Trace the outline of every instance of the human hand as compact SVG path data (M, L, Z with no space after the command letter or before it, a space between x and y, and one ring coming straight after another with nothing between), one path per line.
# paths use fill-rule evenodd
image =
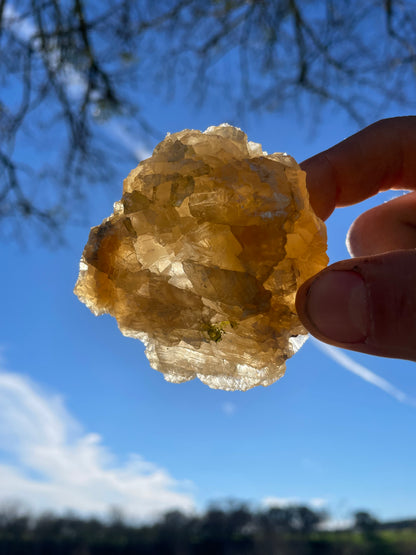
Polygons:
M305 327L317 338L333 345L373 355L406 359L416 361L416 192L410 192L363 213L351 226L347 240L352 259L336 262L310 279L299 289L296 302L298 314ZM336 207L352 205L387 189L404 189L416 191L416 117L401 117L379 121L331 148L303 162L301 166L307 173L307 183L312 207L322 219L327 219Z

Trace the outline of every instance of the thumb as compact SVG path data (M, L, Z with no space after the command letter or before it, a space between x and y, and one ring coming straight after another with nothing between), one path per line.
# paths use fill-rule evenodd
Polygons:
M416 249L395 251L368 257L355 258L335 263L305 282L298 291L296 302L297 311L302 322L312 335L325 342L341 347L373 355L406 359L416 361Z

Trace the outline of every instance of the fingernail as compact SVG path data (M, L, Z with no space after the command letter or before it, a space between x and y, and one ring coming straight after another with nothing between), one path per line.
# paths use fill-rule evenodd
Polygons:
M307 294L306 303L306 310L311 322L323 336L336 342L349 343L363 342L367 336L369 321L366 286L361 275L353 271L337 271L333 270L322 273L311 285Z

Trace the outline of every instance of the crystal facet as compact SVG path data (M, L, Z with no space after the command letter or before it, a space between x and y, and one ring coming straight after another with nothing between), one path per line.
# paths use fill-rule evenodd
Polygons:
M304 281L327 265L325 225L310 208L305 182L305 175L292 157L279 153L267 155L258 144L250 142L240 129L224 124L204 131L187 130L167 136L155 149L152 157L140 163L125 179L122 200L114 204L114 213L99 226L92 228L81 262L75 293L95 314L109 313L115 317L123 334L140 339L146 345L146 355L152 367L162 372L167 380L176 383L198 378L211 387L229 390L245 390L258 385L270 385L284 374L286 361L302 344L307 335L295 311L295 292Z

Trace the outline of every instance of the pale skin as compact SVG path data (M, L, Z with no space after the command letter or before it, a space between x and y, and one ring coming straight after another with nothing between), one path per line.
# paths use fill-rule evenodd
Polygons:
M312 207L323 220L327 219L335 208L355 204L387 189L405 189L409 192L362 214L352 225L348 235L348 245L352 258L333 264L306 282L299 290L296 303L299 316L306 328L317 338L333 345L373 355L416 361L416 115L379 121L331 148L303 162L301 166L307 173L307 183Z

